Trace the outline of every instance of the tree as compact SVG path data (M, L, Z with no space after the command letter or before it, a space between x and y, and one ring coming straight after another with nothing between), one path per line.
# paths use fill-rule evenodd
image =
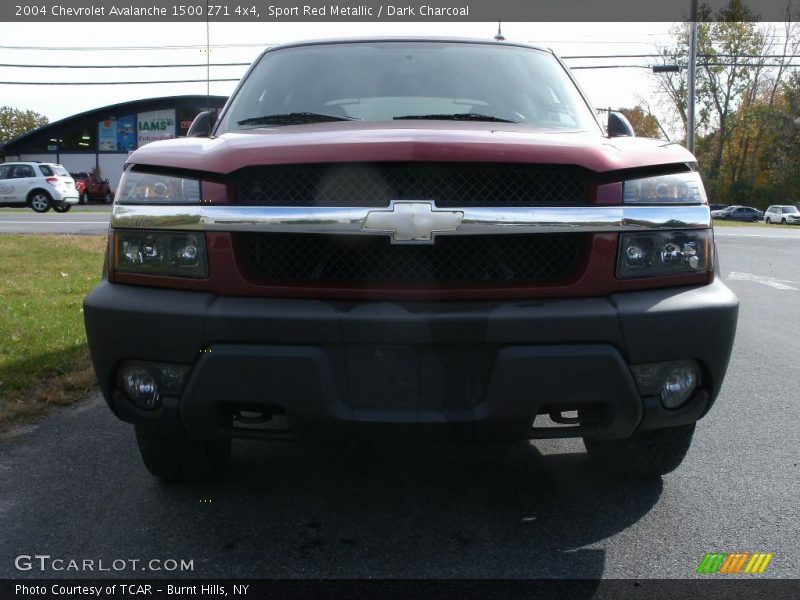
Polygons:
M771 90L758 100L760 110L768 116L767 124L764 128L762 144L754 162L756 163L754 185L758 191L759 204L765 206L773 203L788 204L795 204L800 196L800 131L800 74L794 71L783 84L773 94Z
M15 138L49 123L49 119L45 116L30 110L25 111L8 106L0 107L0 143L5 143Z
M622 108L618 110L630 121L637 136L651 138L662 138L662 133L661 128L658 120L649 110L645 110L640 104L632 108Z
M696 154L711 197L718 202L749 203L760 196L755 187L764 183L760 177L763 155L770 152L769 138L775 135L774 105L779 95L780 86L790 69L791 57L798 51L800 35L789 5L783 35L777 35L773 27L756 22L754 15L741 0L729 0L728 5L714 14L706 3L699 9L696 101L697 107L697 135ZM679 118L686 132L687 90L684 71L680 73L668 73L656 75L662 98ZM668 47L659 49L664 64L678 64L686 66L689 49L689 23L684 23L673 29L673 42Z

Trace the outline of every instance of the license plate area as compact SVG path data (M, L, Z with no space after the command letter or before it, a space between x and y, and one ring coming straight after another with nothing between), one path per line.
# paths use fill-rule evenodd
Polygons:
M471 409L484 401L487 386L496 354L495 347L484 345L417 345L361 345L349 346L346 351L348 370L349 399L353 409L382 409L394 411L439 411Z

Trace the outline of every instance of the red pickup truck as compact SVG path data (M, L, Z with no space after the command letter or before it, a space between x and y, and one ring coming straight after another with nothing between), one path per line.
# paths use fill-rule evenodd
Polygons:
M110 188L108 179L101 179L91 172L74 172L69 174L73 177L77 189L80 195L80 203L85 204L92 200L99 200L108 204L112 202L114 195Z
M655 477L677 468L690 446L696 422L710 410L720 391L734 340L739 302L717 275L712 221L695 157L679 144L634 137L626 121L600 122L567 68L551 51L525 45L477 40L366 39L358 41L301 43L271 48L260 56L211 128L192 125L191 137L148 144L130 156L113 208L105 276L84 302L89 347L102 392L117 417L134 424L143 462L152 473L166 480L222 474L233 439L437 439L475 443L559 437L583 438L590 460L616 475Z

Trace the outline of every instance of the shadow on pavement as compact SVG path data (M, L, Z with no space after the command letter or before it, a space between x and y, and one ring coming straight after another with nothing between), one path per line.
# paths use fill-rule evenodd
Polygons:
M186 507L170 515L171 524L182 534L181 546L204 556L198 575L291 577L600 578L604 572L605 550L586 547L626 529L649 511L661 495L662 481L623 482L604 479L594 472L584 453L543 456L527 443L512 447L470 447L360 448L327 452L290 445L242 442L235 446L232 473L222 482L176 486L150 481L151 498L163 505L179 503Z

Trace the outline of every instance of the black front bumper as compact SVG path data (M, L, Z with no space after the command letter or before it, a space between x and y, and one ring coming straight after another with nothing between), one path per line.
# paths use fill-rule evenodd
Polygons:
M559 436L626 437L636 430L671 426L696 421L709 409L717 395L727 367L736 328L739 301L719 280L708 286L624 293L601 298L480 302L367 302L231 297L102 283L85 298L85 320L92 358L104 396L117 416L130 422L185 430L198 437L275 437L288 435L266 427L253 427L231 416L262 411L286 416L291 436L318 438L399 433L413 436L487 441ZM192 365L191 375L181 397L164 398L161 408L151 412L136 408L116 386L117 369L126 359ZM702 385L685 407L666 411L656 397L640 397L627 365L686 359L696 359L702 368ZM580 423L554 428L531 427L537 414L575 410L582 416Z

